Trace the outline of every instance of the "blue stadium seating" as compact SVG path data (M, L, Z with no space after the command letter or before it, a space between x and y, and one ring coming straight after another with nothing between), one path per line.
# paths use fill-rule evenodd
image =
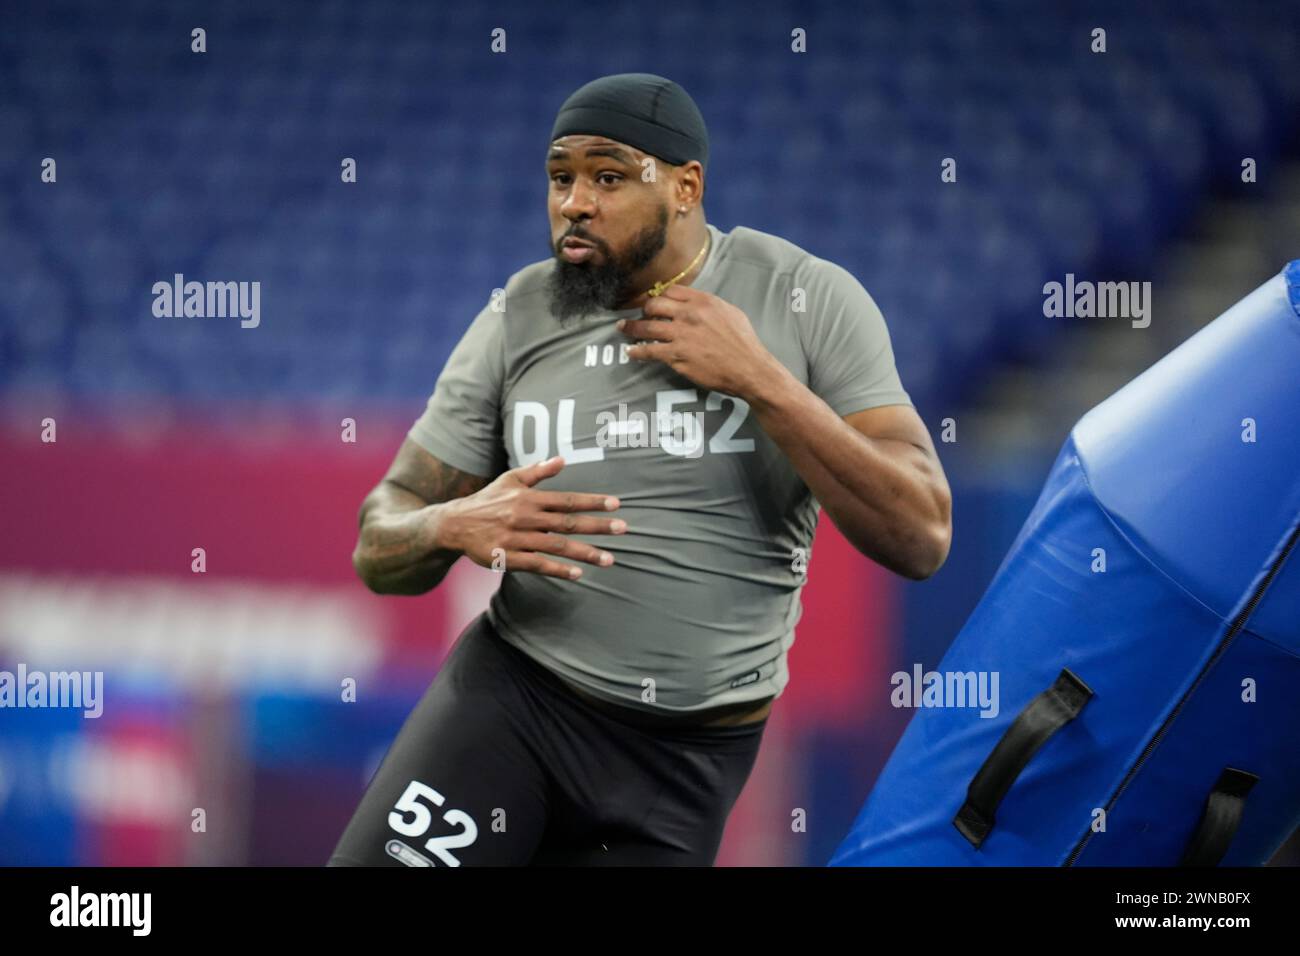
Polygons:
M1263 163L1283 149L1300 108L1300 20L1261 0L1172 4L1161 14L1117 0L1066 10L1030 3L827 3L791 16L784 4L629 6L597 16L561 17L550 7L513 1L479 9L378 0L275 7L247 0L206 7L138 0L92 5L55 0L8 13L0 42L0 250L7 279L0 301L0 397L57 391L88 397L165 395L204 403L310 401L380 399L415 410L468 321L512 271L547 254L542 153L556 108L575 87L603 73L643 69L676 78L700 101L714 141L706 211L723 229L739 223L782 235L854 271L888 317L903 379L922 408L958 400L993 361L1036 358L1052 347L1057 328L1041 314L1041 283L1067 272L1144 268L1206 192L1234 185L1244 155ZM150 286L179 272L191 278L262 282L262 326L251 331L231 321L154 319ZM339 182L342 157L358 159L359 183ZM43 157L58 159L58 184L38 181ZM808 54L791 53L789 28L807 30ZM958 159L958 183L940 183L940 160ZM209 52L190 53L189 33L205 27ZM489 52L493 28L507 29L507 53ZM1090 52L1090 31L1106 28L1108 52Z

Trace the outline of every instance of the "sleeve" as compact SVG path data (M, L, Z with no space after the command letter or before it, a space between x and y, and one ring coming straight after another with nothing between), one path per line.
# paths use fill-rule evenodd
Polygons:
M888 329L881 311L867 291L849 271L830 261L810 256L795 273L795 285L805 287L807 311L799 324L805 352L809 365L809 388L842 417L856 411L884 405L913 404L898 375Z
M473 321L451 353L423 412L407 433L410 438L436 458L461 471L485 477L494 477L506 469L500 410L504 368L503 315L486 305Z

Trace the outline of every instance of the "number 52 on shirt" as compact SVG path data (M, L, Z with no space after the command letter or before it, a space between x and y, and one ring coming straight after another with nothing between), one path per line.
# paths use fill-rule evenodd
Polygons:
M551 458L552 437L558 454L570 465L603 461L607 449L656 447L670 455L686 458L700 458L706 448L712 454L746 453L755 451L755 439L735 437L749 415L749 405L743 399L711 390L705 398L705 411L721 411L725 402L731 404L731 412L715 433L706 440L703 411L682 411L678 406L697 403L700 395L696 389L671 389L656 392L653 412L628 411L627 403L619 403L616 410L603 409L596 414L597 430L589 446L574 446L574 420L576 403L574 399L559 400L552 430L552 411L545 403L530 401L513 402L510 438L517 468Z

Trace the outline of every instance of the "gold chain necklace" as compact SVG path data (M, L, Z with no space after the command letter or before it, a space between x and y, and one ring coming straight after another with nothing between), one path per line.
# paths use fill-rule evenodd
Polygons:
M706 238L706 242L690 265L676 276L670 280L658 282L647 291L646 295L653 297L661 295L663 291L675 284L696 266L709 248L711 243L711 233Z

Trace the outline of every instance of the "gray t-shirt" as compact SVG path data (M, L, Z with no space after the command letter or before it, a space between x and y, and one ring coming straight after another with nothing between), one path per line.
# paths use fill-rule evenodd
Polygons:
M622 507L602 514L626 519L627 534L572 536L612 552L616 562L608 567L585 564L577 582L526 572L506 572L487 612L503 638L559 676L606 700L646 710L685 712L779 695L788 680L786 658L801 611L800 597L820 506L780 448L763 432L744 401L700 388L661 362L631 360L624 351L634 341L614 327L617 317L641 316L641 309L602 312L561 323L549 313L545 281L554 259L530 264L510 277L502 296L484 306L453 351L422 414L408 434L432 455L461 471L487 477L561 453L567 466L537 488L616 495ZM766 348L840 416L876 406L912 404L896 372L886 321L871 297L847 270L776 236L740 226L725 234L710 224L714 246L693 285L743 309Z

